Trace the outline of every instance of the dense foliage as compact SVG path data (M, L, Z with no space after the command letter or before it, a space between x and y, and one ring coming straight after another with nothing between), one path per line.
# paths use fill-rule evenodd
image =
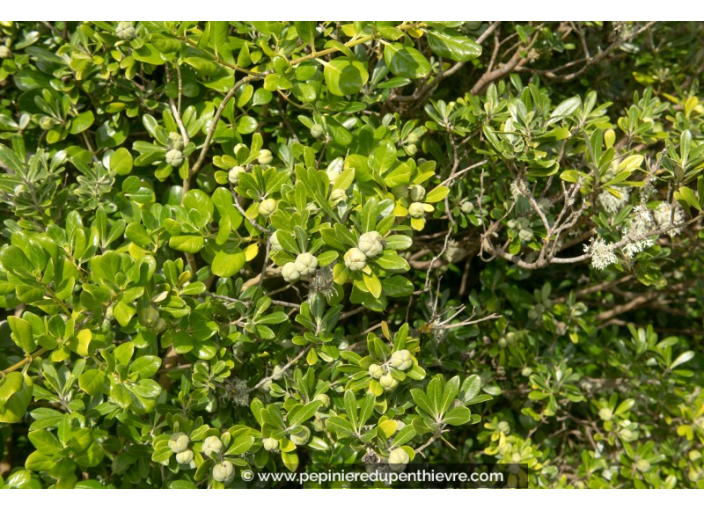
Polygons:
M704 395L702 391L702 209L704 205L704 110L698 77L704 69L703 26L696 23L325 22L3 22L0 26L0 212L3 223L0 253L0 306L8 315L0 324L0 487L240 487L242 470L301 471L360 463L368 468L401 469L405 463L522 463L533 487L704 487Z

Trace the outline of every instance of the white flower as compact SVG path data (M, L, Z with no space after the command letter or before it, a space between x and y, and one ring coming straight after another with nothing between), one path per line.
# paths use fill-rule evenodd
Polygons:
M614 254L612 245L605 242L602 238L598 238L590 245L585 245L585 252L591 254L592 265L595 269L602 270L609 266L609 265L617 263L618 259Z
M646 237L646 235L653 225L653 219L651 214L646 205L640 204L635 207L633 211L634 215L628 226L622 229L623 238L630 241L622 248L622 253L628 258L632 258L639 253L654 245L654 239L651 237Z
M617 190L619 197L608 191L603 191L598 195L597 200L603 209L608 213L615 214L627 203L630 197L630 192L627 188L619 187Z
M659 228L669 228L684 222L684 213L682 209L678 207L675 208L673 216L671 206L665 202L662 202L654 211L653 216L655 221ZM680 233L682 229L680 228L672 228L667 234L672 237Z
M526 195L527 190L527 186L526 182L522 179L517 179L512 181L510 185L510 192L514 200L518 200L519 196Z

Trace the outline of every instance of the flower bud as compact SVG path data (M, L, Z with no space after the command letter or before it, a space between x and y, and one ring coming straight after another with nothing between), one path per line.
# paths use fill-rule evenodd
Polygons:
M342 157L338 157L331 162L326 169L326 173L328 177L330 184L334 185L342 171L344 166L344 161Z
M527 229L521 229L518 236L520 240L525 242L530 241L533 237L533 230L529 228L525 228Z
M296 281L300 278L301 274L296 268L296 264L293 262L288 262L283 266L281 274L285 281L292 283Z
M345 190L340 189L336 189L334 190L333 190L330 196L330 202L334 205L336 205L346 200L347 196L347 194Z
M184 149L183 137L179 133L173 132L169 132L169 139L166 146L170 149L175 149L180 151Z
M414 156L417 152L417 146L414 144L408 144L405 149L408 155L410 156Z
M296 271L298 271L301 276L306 276L314 274L318 266L318 262L317 258L310 253L305 252L298 255L294 264Z
M275 451L279 446L279 441L275 439L270 437L271 438L264 438L262 441L263 446L266 451Z
M355 271L364 269L366 266L366 261L367 257L360 249L356 248L350 248L344 256L344 261L346 266L351 270Z
M271 247L273 251L283 251L283 246L279 243L277 235L279 233L275 231L270 237L270 239L269 239Z
M510 425L507 421L500 421L497 426L497 429L504 434L510 434L511 430Z
M461 210L464 214L468 214L472 212L474 208L474 204L470 201L469 200L465 200L460 204L460 208Z
M358 244L358 248L368 257L373 257L383 252L384 248L384 245L382 237L377 231L371 231L361 235Z
M391 365L399 370L404 371L411 367L413 363L410 351L404 349L393 353L390 359Z
M388 391L392 390L398 386L398 382L389 372L380 378L379 382L384 389Z
M402 448L396 448L389 453L388 462L392 470L396 471L400 471L407 465L410 460L409 454Z
M115 32L117 37L122 40L128 41L134 38L137 32L131 22L125 21L120 21L118 24Z
M419 219L424 217L425 213L425 208L423 204L419 202L415 202L410 205L408 209L409 215L413 218Z
M324 129L321 125L317 124L315 124L311 127L310 132L312 137L316 138L320 138L324 133Z
M160 318L159 313L157 310L151 307L139 309L138 316L138 320L140 324L146 327L154 327Z
M380 379L384 374L385 373L382 367L377 364L373 364L369 366L368 372L370 376L376 379Z
M187 435L183 433L174 433L170 438L168 442L169 448L175 453L179 453L184 451L188 449L189 439Z
M425 198L426 192L425 188L420 185L416 184L409 187L409 193L410 199L414 202L421 202Z
M259 212L262 216L267 217L271 215L276 209L277 203L275 199L266 199L261 202L259 206Z
M260 151L258 158L258 163L261 165L268 165L273 161L273 157L272 152L266 149L264 149Z
M11 50L6 46L1 44L0 49L0 58L5 59L9 58L13 55L12 54Z
M188 450L183 451L176 454L176 461L180 464L189 464L193 461L194 457L194 454L192 450L188 449Z
M636 467L638 471L642 472L646 472L650 469L651 465L649 461L646 459L639 459L636 463Z
M613 412L608 408L603 408L599 410L599 416L602 420L607 421L612 419L613 417Z
M203 444L202 451L203 455L210 458L211 453L220 453L223 446L222 442L219 438L214 436L210 436L205 439Z
M309 440L311 435L310 429L304 426L301 431L295 434L290 434L290 439L294 444L298 446L302 446L306 444Z
M242 174L246 172L245 168L241 166L234 166L228 173L228 179L231 184L238 184L241 173Z
M325 408L329 407L330 403L330 398L328 395L324 394L319 394L315 396L314 400L321 402L321 404L320 408Z
M234 465L228 461L223 462L215 465L212 473L213 479L219 482L225 482L229 481L233 478L235 470Z
M184 159L183 154L180 150L175 149L171 149L166 153L165 160L167 163L173 167L177 167L181 165Z

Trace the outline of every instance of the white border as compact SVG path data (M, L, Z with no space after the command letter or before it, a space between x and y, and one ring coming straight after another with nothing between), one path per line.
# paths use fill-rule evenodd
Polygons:
M395 19L402 13L405 18L430 20L466 18L495 20L508 16L515 20L551 20L560 19L587 20L601 19L612 20L654 20L704 19L704 3L680 0L669 0L665 6L652 0L636 2L616 2L612 0L596 0L568 2L558 2L542 0L505 0L493 2L480 1L414 0L399 2L372 0L355 0L351 2L332 2L328 0L305 0L301 2L274 0L263 2L228 2L208 0L189 1L181 0L121 0L113 2L89 2L73 0L31 0L23 2L2 0L1 16L5 19L24 20L41 14L42 19L92 19L135 18L160 20L166 17L182 19L218 19L226 15L243 19L259 19L274 14L280 19L307 19L314 18L337 19Z

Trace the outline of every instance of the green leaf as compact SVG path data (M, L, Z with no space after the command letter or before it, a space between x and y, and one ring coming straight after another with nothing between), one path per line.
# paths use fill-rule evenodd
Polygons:
M33 383L31 379L28 375L17 372L11 372L0 380L0 423L16 423L23 419L32 397Z
M399 43L390 43L385 45L384 50L384 59L390 71L395 75L410 79L416 79L425 77L431 72L431 66L429 62L419 51L412 47L403 45Z
M481 46L472 40L457 33L448 31L442 32L430 30L427 33L428 44L434 53L442 57L461 62L465 62L480 56L482 52Z
M338 96L344 96L359 93L369 79L369 75L365 64L357 60L352 59L348 57L338 57L325 65L324 72L324 77L327 85L331 93Z
M204 238L199 235L180 235L171 237L169 241L169 247L176 250L188 253L196 253L202 249L204 245Z
M133 158L128 149L120 147L110 155L110 161L109 165L111 169L119 175L128 175L131 171L133 167Z
M211 271L216 275L225 278L231 277L242 269L246 262L246 257L244 251L238 250L232 253L223 250L217 252L211 265Z
M467 407L463 406L459 406L450 410L445 414L443 418L443 422L453 426L459 426L464 424L470 421L471 417L471 412Z
M92 369L83 373L79 378L79 386L83 391L92 396L101 391L106 380L106 373L99 369Z

